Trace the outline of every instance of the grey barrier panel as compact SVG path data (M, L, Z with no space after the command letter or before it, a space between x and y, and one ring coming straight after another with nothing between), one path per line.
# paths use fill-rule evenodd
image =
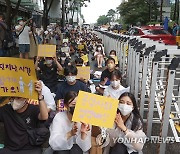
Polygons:
M174 58L171 63L168 70L167 84L165 96L164 109L163 107L162 119L161 126L160 137L164 137L163 138L167 137L169 122L169 117L171 109L172 96L174 83L175 77L175 73L178 66L180 62L180 58ZM163 143L159 144L159 154L161 154L165 153L166 143Z
M138 37L132 38L131 36L129 40L125 40L126 36L121 35L117 41L117 44L119 43L119 49L117 45L117 50L119 50L118 56L120 63L120 68L121 72L124 68L124 73L126 73L127 78L126 82L131 88L134 92L136 99L140 99L140 112L143 118L144 111L148 111L147 122L147 136L152 136L151 132L153 123L161 123L162 127L161 128L161 132L160 137L167 137L167 128L170 123L173 134L176 140L176 142L180 142L177 131L174 125L174 123L180 119L180 110L179 112L180 104L180 87L175 81L176 80L180 81L180 78L175 78L170 80L169 74L168 76L168 80L166 75L167 69L167 65L169 64L169 60L173 58L176 55L180 55L180 50L176 49L175 47L167 46L145 39L142 39ZM140 51L140 54L143 55L143 61L141 62L142 57L138 55L138 44L143 44L141 43L146 43L146 49ZM161 50L168 48L167 55L169 55L169 58L156 55L166 52ZM159 144L159 152L164 153L166 144ZM125 52L123 48L127 42L129 47L128 55L124 54ZM167 97L163 97L168 95L174 102L168 104ZM154 49L149 52L146 50L153 45L156 45ZM153 112L158 112L159 118L153 117ZM125 63L126 70L123 66L123 58L127 58L127 62L125 59ZM170 111L174 114L174 118L169 118ZM175 82L173 85L174 89L172 88L172 93L170 87L170 81L171 83ZM108 40L109 36L112 39L112 35L104 35ZM162 113L161 105L165 106L163 114ZM179 68L175 71L180 74L180 70ZM173 90L176 90L178 93L174 95ZM156 59L157 65L155 65L155 59ZM136 67L132 66L134 62ZM170 108L168 110L167 108L169 104ZM114 37L115 40L118 37ZM142 77L140 76L143 72ZM139 65L137 64L139 60ZM148 108L145 107L148 105ZM160 59L156 58L160 57ZM139 96L138 94L142 94ZM132 60L135 59L135 61ZM146 119L143 120L146 121Z

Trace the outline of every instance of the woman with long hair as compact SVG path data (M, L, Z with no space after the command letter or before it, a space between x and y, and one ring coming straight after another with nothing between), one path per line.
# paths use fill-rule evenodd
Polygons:
M116 117L115 120L115 124L113 129L109 129L108 132L110 137L110 141L109 148L107 147L106 146L105 153L116 154L137 154L142 151L143 146L146 140L146 136L144 132L143 131L143 121L140 115L136 102L134 95L130 93L126 92L120 96L119 100L119 104Z
M96 51L94 55L95 58L97 62L98 68L102 68L103 63L104 59L104 54L102 45L97 45L96 47Z

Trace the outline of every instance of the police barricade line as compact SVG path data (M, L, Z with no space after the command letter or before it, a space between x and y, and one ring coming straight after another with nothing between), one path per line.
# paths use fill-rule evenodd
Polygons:
M179 93L175 95L169 95L171 88L167 85L171 83L168 81L175 81L175 80L179 81L179 77L174 77L173 79L169 80L169 75L167 76L168 67L172 59L176 55L180 55L180 51L176 48L178 47L168 46L146 39L142 39L138 37L135 39L139 39L139 42L146 43L146 48L151 47L155 44L155 51L148 54L144 55L145 52L140 52L140 56L137 54L138 52L129 43L133 38L128 36L129 40L127 41L129 49L126 58L127 58L126 65L127 71L126 69L127 85L133 86L132 91L134 91L136 98L141 101L140 105L140 109L142 108L141 113L143 114L145 110L148 110L148 117L147 124L152 118L151 122L156 123L156 121L161 123L161 132L160 136L167 136L167 130L169 123L173 134L177 142L179 142L179 138L174 124L174 120L179 120L180 116L179 112L180 100L179 96L180 94L180 89L177 83L173 84L174 87L177 87L172 89L175 90ZM164 111L162 114L162 104L164 104L167 102L167 97L165 97L164 102L158 99L161 95L161 94L165 94L162 96L169 96L169 100L173 100L174 103L169 103L168 110L165 104L163 110ZM156 63L153 60L155 54L163 53L166 52L165 56L158 59ZM121 55L123 51L122 50L124 42L123 41L119 41L120 46L118 55ZM154 118L150 116L154 115L149 113L155 110L155 111L158 112L159 118ZM159 153L163 152L165 149L165 144L161 143L159 147ZM151 124L150 121L148 127L147 127L149 135L153 135L151 133L152 128L150 126ZM169 119L169 114L172 113L176 116L173 118ZM123 56L119 56L119 61L123 60ZM138 60L140 63L138 70L137 68L137 64ZM142 92L148 96L143 98ZM176 74L180 74L178 69L176 69ZM132 64L136 65L135 70ZM132 72L135 72L135 75L132 76ZM165 92L162 93L162 86ZM148 100L150 101L147 103L143 103ZM175 110L170 109L174 106ZM132 60L135 56L135 61ZM119 65L122 66L121 61ZM127 37L125 36L118 36L121 37ZM122 68L120 66L120 70L122 70ZM138 88L138 93L136 92ZM107 38L109 37L111 36L107 36ZM138 78L138 83L137 81Z

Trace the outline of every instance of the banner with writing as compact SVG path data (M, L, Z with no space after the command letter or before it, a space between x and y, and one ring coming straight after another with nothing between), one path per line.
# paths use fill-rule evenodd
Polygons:
M37 100L38 98L37 92L35 90L34 82L37 81L36 73L35 72L35 68L33 60L22 59L18 58L9 58L11 57L6 58L0 57L0 96L13 96L20 97L29 98Z
M98 95L80 91L78 95L77 101L76 104L75 109L72 120L76 122L82 122L96 126L98 126L108 128L113 128L113 126L115 118L117 111L118 103L119 101L115 99L108 97Z
M38 56L41 57L55 57L56 53L56 45L51 45L42 44L38 45Z

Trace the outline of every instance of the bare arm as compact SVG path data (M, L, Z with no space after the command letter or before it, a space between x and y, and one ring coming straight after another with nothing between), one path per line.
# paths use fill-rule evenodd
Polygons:
M39 102L39 106L40 112L38 116L38 119L41 120L47 120L48 118L48 111L47 106L44 100L42 93L42 83L40 81L36 81L38 82L35 82L35 88L38 93L38 97L40 101Z
M54 57L53 58L55 63L56 63L58 70L58 71L62 71L63 69L63 68L59 62L58 61L56 56Z
M39 66L38 68L39 59L41 59L37 56L35 64L35 68L36 70L40 70Z

